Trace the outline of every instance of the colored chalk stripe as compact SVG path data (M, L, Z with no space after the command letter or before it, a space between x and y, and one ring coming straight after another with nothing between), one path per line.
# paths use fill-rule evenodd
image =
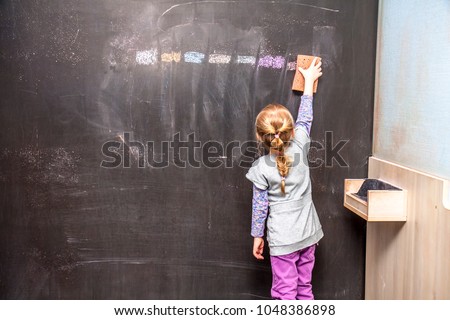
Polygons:
M202 63L205 56L205 54L197 52L187 52L184 54L184 58L185 62L192 63Z
M227 64L231 61L231 57L230 55L218 54L211 54L210 53L208 62L210 63L219 64Z
M286 64L286 60L283 56L277 56L267 55L260 57L257 64L259 67L277 69L282 69L286 65L287 69L288 70L296 70L296 62L289 62ZM136 51L136 63L140 65L152 65L158 62L158 52L156 48L151 48L150 50ZM190 51L183 54L184 62L200 64L204 62L206 54L194 51ZM214 64L227 64L231 62L231 55L221 54L210 54L208 58L208 62ZM181 52L172 52L161 53L161 62L181 62ZM245 64L256 65L256 57L253 56L237 55L235 62L239 64Z
M136 63L140 64L141 65L152 65L156 63L157 61L157 49L151 49L149 50L141 51L137 51L136 56Z

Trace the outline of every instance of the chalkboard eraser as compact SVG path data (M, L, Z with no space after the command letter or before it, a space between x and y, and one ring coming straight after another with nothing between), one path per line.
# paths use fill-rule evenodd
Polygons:
M371 222L394 221L407 221L407 191L383 181L376 179L345 179L344 190L344 207L345 207L365 220Z
M297 65L295 74L293 82L292 90L299 91L304 91L304 82L305 84L304 78L300 71L299 72L298 68L301 67L304 69L308 69L312 62L315 57L314 56L302 55L298 55L297 58ZM317 93L318 79L314 82L313 91L315 93ZM316 65L321 59L322 58L318 57L317 57Z

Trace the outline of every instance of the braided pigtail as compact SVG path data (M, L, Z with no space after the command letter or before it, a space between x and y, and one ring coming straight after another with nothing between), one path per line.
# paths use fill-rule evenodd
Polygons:
M288 109L283 106L270 104L264 108L257 117L256 124L257 138L262 141L264 145L271 153L276 155L276 163L278 171L281 177L281 190L284 195L285 193L285 180L289 172L290 166L292 163L292 159L284 153L290 141L294 127L293 119Z
M292 162L292 160L288 156L284 154L284 149L285 149L283 141L279 144L278 151L279 149L276 159L277 168L281 177L281 190L284 195L285 193L285 180L289 172L290 166ZM277 140L281 140L279 137Z

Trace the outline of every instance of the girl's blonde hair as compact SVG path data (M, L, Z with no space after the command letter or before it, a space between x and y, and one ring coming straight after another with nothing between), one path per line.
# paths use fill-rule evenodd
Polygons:
M284 195L285 193L285 179L289 172L289 170L292 160L289 156L285 155L285 149L288 145L293 134L294 126L294 121L291 114L287 108L279 104L270 104L263 108L256 118L255 126L257 139L262 142L265 148L271 153L276 155L276 160L277 168L281 177L281 190Z

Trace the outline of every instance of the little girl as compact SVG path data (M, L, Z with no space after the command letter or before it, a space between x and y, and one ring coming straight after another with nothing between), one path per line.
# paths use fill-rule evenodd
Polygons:
M307 156L310 130L313 117L312 113L313 87L314 81L322 75L320 62L316 65L316 57L308 69L299 68L305 79L305 86L299 109L298 117L294 125L293 118L288 109L278 104L271 104L262 109L256 119L256 137L270 153L257 159L249 170L246 176L253 184L253 192L252 235L254 237L253 254L257 259L264 259L262 255L264 246L263 238L265 221L267 217L267 239L270 250L270 255L273 278L271 293L273 299L291 300L296 299L314 299L311 283L312 272L315 260L315 248L318 242L323 236L322 228L311 196L311 184Z

